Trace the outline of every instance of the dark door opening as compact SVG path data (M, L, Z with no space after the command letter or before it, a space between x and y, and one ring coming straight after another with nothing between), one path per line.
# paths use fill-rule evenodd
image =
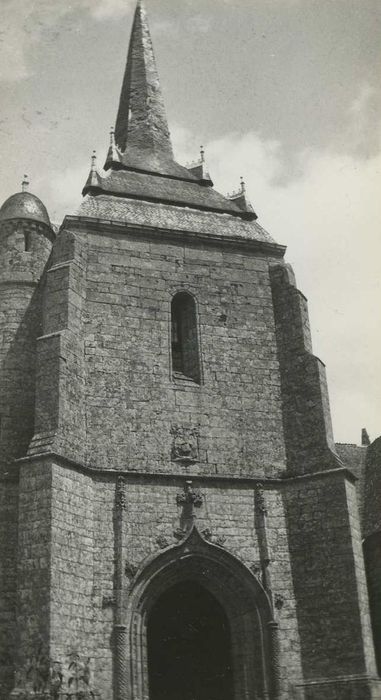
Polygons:
M213 595L196 582L189 581L179 583L162 594L153 607L148 619L148 648L149 696L150 700L233 700L233 691L229 626L225 612Z

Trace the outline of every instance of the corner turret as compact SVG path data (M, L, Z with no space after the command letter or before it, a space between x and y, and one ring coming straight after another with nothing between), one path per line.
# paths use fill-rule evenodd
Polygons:
M28 191L28 177L24 176L21 191L10 196L0 208L0 425L0 471L8 471L14 459L25 454L33 433L34 417L35 371L35 352L36 340L41 328L41 279L50 255L54 234L46 207L38 197Z

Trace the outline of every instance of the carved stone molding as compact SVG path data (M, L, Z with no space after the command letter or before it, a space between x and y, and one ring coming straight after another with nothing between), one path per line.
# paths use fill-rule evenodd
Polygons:
M178 527L180 528L176 528L173 532L173 535L175 539L175 540L179 541L183 539L187 535L187 531L185 529Z
M218 546L223 547L226 541L225 537L221 535L215 536L210 528L207 528L203 530L201 534L203 535L204 539Z
M195 507L200 507L203 503L203 497L200 491L193 489L192 482L193 481L187 480L183 492L177 494L176 499L177 505L181 506L184 505L189 505Z
M255 487L255 503L259 512L263 515L265 516L267 515L267 511L264 493L264 488L262 483L257 483Z
M118 476L117 481L116 488L115 505L118 510L126 510L126 490L125 492L126 487L125 480L123 476Z
M169 546L169 542L165 536L164 535L160 535L156 538L156 542L158 546L162 549L163 549Z
M127 560L125 564L125 575L130 579L134 577L138 569L138 567Z
M129 607L126 622L128 629L128 652L130 661L127 697L134 697L134 688L139 688L139 698L149 697L149 683L147 659L147 619L153 602L170 587L185 580L193 580L208 588L222 604L231 625L232 642L237 650L235 657L235 698L272 698L271 691L272 682L271 675L270 640L271 632L267 624L272 618L271 602L261 583L237 557L205 537L210 532L202 533L194 523L182 538L161 551L151 553L139 570L129 591ZM245 634L248 611L252 612L250 623L250 635ZM253 667L253 673L246 673L248 667Z
M276 609L280 611L283 607L285 602L284 597L280 594L276 593L274 597L274 605Z
M102 599L102 608L112 607L115 606L116 601L114 593L109 595L104 595Z

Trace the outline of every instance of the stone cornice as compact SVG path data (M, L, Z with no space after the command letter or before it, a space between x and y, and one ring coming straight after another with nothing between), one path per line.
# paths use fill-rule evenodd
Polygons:
M129 235L138 235L140 240L144 236L150 240L189 243L195 242L224 247L233 247L263 253L272 257L283 258L286 250L286 246L261 240L229 236L222 236L178 229L176 231L159 227L154 227L91 217L67 215L62 224L60 230L70 229L74 226L84 231L100 231L104 233L121 233Z
M113 479L117 476L122 476L128 481L139 481L143 480L161 483L166 482L178 482L183 483L185 479L197 482L222 484L234 486L244 486L253 488L257 483L282 487L307 481L340 476L353 483L357 482L357 478L347 467L339 467L297 476L285 474L282 478L271 478L256 474L249 476L221 475L173 472L169 473L161 472L150 472L139 470L130 470L100 469L89 465L85 465L52 451L27 456L15 460L14 465L20 465L44 461L54 461L61 466L95 477L109 477Z

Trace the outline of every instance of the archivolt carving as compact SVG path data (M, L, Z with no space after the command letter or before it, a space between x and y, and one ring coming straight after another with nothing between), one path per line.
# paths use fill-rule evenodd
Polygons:
M234 669L235 700L251 697L273 697L271 673L271 651L269 625L272 619L271 605L267 593L253 573L233 555L216 544L206 540L194 524L186 538L160 552L150 555L139 568L129 591L127 607L126 624L129 631L128 650L131 690L133 700L143 700L148 697L148 678L146 640L146 632L150 611L155 602L164 591L182 580L194 580L202 584L213 594L223 607L230 622L232 641L232 657Z

